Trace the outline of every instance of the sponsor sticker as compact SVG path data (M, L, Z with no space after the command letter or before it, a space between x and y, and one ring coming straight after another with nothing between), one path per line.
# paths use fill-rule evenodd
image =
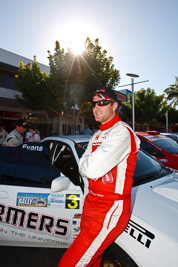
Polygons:
M17 197L16 206L36 207L47 207L47 203L48 195L50 194L38 193L23 193L19 192L21 193L17 193Z
M61 194L57 194L37 193L30 193L18 192L17 195L16 206L36 207L40 207L57 208L76 209L80 209L80 194L65 194L67 195ZM75 215L80 217L79 213L78 215Z
M80 232L80 220L72 220L72 224L73 234L73 239L75 239L78 235Z
M53 208L57 208L55 207L60 208L58 207L64 208L65 206L65 196L62 194L49 194L48 199L48 207Z
M78 194L66 194L66 198L65 207L67 209L80 209L80 195Z
M130 219L124 231L128 234L138 242L142 245L149 249L153 240L154 240L155 236L155 235L148 230L137 223L131 220Z
M35 145L30 145L25 143L25 144L22 145L22 149L28 150L31 151L43 151L43 146Z
M17 195L16 206L36 207L40 207L57 208L65 208L65 195L61 194L56 194L38 193L26 193L18 192Z
M28 238L40 241L49 240L49 237L43 235L51 235L53 237L58 237L62 238L69 239L71 235L70 224L70 220L66 218L56 218L48 214L32 211L28 212L25 208L10 206L6 207L4 204L0 204L0 232L7 234L18 235L18 237L28 237ZM5 225L9 227L10 225L10 228L6 230L2 229ZM20 233L19 231L26 230L31 232L26 232ZM43 234L40 238L39 234Z
M81 215L83 214L79 213L75 213L73 219L81 219Z

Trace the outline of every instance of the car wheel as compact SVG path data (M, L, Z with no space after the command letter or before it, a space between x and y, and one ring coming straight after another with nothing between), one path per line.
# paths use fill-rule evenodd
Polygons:
M116 244L114 243L113 242L105 252L104 251L103 258L101 266L104 267L138 267L138 266L130 257L125 251Z

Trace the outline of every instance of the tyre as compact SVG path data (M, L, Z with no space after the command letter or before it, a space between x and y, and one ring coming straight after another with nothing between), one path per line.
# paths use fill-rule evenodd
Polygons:
M104 253L103 256L103 258L101 266L104 267L138 267L138 266L130 257L123 249L116 244L114 243L112 243Z

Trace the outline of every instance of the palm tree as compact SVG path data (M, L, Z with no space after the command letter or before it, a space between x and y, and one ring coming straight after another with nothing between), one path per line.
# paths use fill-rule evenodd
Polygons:
M178 77L175 77L176 81L175 80L175 84L171 85L166 89L165 88L164 92L167 93L167 100L172 100L171 105L175 108L177 104L178 106Z

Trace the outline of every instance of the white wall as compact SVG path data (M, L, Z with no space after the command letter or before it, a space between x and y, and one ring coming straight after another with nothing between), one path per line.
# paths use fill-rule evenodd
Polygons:
M33 63L33 59L29 59L19 55L13 53L8 51L1 48L0 49L0 62L7 64L12 66L19 67L19 62L23 62L24 64L29 63ZM42 64L37 61L40 68L42 72L46 72L48 75L50 71L49 66Z

